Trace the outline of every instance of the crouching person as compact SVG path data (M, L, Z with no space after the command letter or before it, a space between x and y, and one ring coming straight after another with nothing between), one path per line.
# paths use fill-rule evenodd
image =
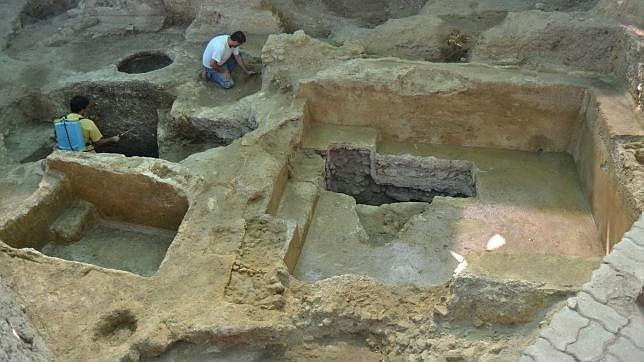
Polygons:
M85 117L89 104L89 98L82 96L74 96L70 102L70 107L71 113L64 117L55 120L54 124L57 146L58 149L65 150L91 152L96 152L94 147L118 142L121 138L118 136L104 138L100 131L92 120Z
M231 73L238 65L246 75L250 76L258 73L248 70L240 54L239 47L246 42L246 37L244 33L240 31L236 31L230 35L222 35L212 38L207 45L202 55L203 75L208 79L212 81L222 88L229 89L233 87L234 83Z

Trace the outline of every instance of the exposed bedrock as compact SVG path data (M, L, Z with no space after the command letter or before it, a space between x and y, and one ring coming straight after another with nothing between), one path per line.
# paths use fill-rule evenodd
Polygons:
M384 57L394 57L435 62L458 62L467 60L470 42L466 35L462 35L459 30L440 18L432 16L417 15L401 19L391 19L360 36L350 38L345 41L349 44L354 43L362 45L368 54Z
M598 21L594 18L565 13L545 13L536 11L530 12L510 13L499 26L486 31L477 45L472 51L472 60L480 62L493 62L499 64L549 64L554 67L558 65L569 66L590 71L605 72L615 72L616 68L615 60L625 52L628 45L623 26L608 17Z
M334 14L343 18L355 19L359 25L368 27L380 24L391 18L403 18L418 12L427 0L398 0L390 1L380 0L365 2L358 0L322 0L322 3Z
M6 361L26 362L37 361L51 361L54 357L44 342L42 338L29 320L25 313L26 309L23 303L19 301L11 290L0 282L0 359Z
M280 18L284 31L291 32L301 29L316 36L327 36L338 29L346 27L349 29L372 28L392 19L404 18L418 13L427 0L406 0L384 1L380 0L367 2L352 0L318 0L303 2L295 0L270 0L271 10Z
M284 26L279 17L271 11L270 1L264 0L245 0L232 2L220 0L206 0L208 1L195 2L195 18L185 31L185 36L187 40L194 42L207 42L214 34L228 33L238 30L242 30L249 34L267 34L280 33Z

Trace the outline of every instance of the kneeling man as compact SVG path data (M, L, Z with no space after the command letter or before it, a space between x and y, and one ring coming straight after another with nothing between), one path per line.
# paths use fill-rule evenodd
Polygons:
M252 75L257 73L248 70L241 57L239 51L239 46L247 41L244 33L240 31L236 31L230 35L219 35L210 40L202 56L202 62L206 78L214 82L221 87L225 89L229 89L233 87L234 83L231 76L231 72L238 64L246 75Z

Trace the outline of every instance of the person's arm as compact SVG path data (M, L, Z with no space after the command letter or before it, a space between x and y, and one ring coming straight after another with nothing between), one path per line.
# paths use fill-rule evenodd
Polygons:
M89 137L92 142L95 146L99 146L118 142L121 138L119 136L107 137L103 137L102 133L98 129L93 121L87 119L87 126L89 133Z
M222 74L223 74L225 79L230 79L230 73L227 67L224 66L219 64L216 59L211 59L210 64L210 66L218 72Z
M249 71L246 66L240 54L237 54L233 53L233 55L238 64L247 76L248 75L252 75L257 74L257 73L253 71Z
M118 135L116 136L108 137L104 137L94 142L95 147L96 146L100 146L113 143L119 142L120 138Z

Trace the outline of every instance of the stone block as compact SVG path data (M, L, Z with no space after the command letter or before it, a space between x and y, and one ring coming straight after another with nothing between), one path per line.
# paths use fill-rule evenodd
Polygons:
M54 238L57 243L72 243L81 239L83 232L94 226L98 218L98 215L94 207L91 203L82 200L78 200L56 220L51 227L51 232Z
M602 326L610 332L615 333L621 328L627 324L628 320L609 307L596 301L588 294L581 292L577 299L577 306L576 310L582 315L593 320L599 321Z
M638 347L644 350L644 316L638 316L636 317L632 317L628 325L621 330L619 334L628 338Z
M644 225L638 225L637 223L633 225L633 226L629 231L624 234L624 238L632 241L638 245L644 247Z
M568 308L564 308L554 316L549 326L541 332L541 336L553 344L554 347L562 351L565 351L567 345L576 341L579 330L589 325L589 320L583 317L576 312Z
M632 225L631 229L624 234L624 238L628 238L630 239L639 245L644 246L644 213L642 213L637 221Z
M610 344L615 335L607 331L599 324L595 322L591 322L589 325L581 330L575 342L571 344L566 348L566 352L570 353L575 356L578 360L585 361L597 360L604 355L605 347Z
M624 337L620 337L608 348L608 352L613 355L617 357L620 361L627 362L637 362L644 361L644 350L639 348L628 339Z
M622 362L620 359L613 355L609 353L602 359L602 362Z
M614 290L614 286L620 282L623 277L615 270L611 268L609 264L601 264L599 268L593 271L591 281L583 285L582 290L588 293L601 303L606 303Z
M617 252L624 253L632 259L634 259L640 262L644 263L644 247L640 246L630 239L624 238L617 244L613 247L613 252Z
M615 269L621 272L626 273L633 275L637 278L640 283L644 283L644 268L642 268L642 263L630 258L628 254L623 252L618 251L614 251L604 258L604 262L609 264Z
M598 269L593 272L593 277L591 281L583 286L583 291L593 296L595 300L610 307L622 316L628 317L631 313L633 307L631 299L636 297L640 291L642 286L640 281L628 271L617 271L608 264L602 264Z
M524 350L525 355L531 357L533 361L538 362L550 362L548 361L571 362L575 360L572 357L558 350L550 343L546 340L542 338L538 338L535 343Z
M410 155L383 155L376 153L371 166L371 175L378 184L387 184L426 191L435 191L452 196L457 195L476 196L476 179L477 169L473 162L465 160L459 160L441 159L433 157L418 157Z

